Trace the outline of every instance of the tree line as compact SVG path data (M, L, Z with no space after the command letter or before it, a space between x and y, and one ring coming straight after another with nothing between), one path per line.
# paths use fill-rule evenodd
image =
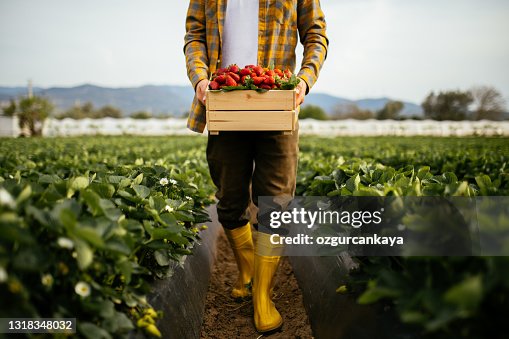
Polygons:
M455 121L462 120L502 120L506 111L505 102L501 93L492 87L486 86L475 87L468 91L452 90L450 91L430 92L421 104L425 119L442 120L451 120ZM334 108L332 114L328 115L321 107L313 105L307 105L302 108L299 114L299 118L303 119L310 118L322 120L359 119L357 120L377 119L381 120L390 119L396 120L405 119L423 119L420 117L404 117L401 115L404 105L401 101L388 101L381 110L374 111L361 108L355 104L339 105Z

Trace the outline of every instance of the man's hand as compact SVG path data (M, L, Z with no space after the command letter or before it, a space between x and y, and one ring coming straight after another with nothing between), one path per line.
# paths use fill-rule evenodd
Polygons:
M196 88L196 92L195 94L199 101L204 105L205 105L206 101L206 92L209 82L209 80L207 79L203 79L197 84Z
M304 101L304 98L306 94L307 90L307 83L302 79L300 79L300 81L296 88L296 100L297 106L301 105Z

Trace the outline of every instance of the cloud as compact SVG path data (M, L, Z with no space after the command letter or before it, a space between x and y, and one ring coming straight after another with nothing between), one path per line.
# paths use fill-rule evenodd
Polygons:
M509 98L509 46L505 41L505 32L509 31L509 1L501 0L433 0L419 1L397 0L321 0L328 24L328 33L331 43L328 57L319 80L313 90L354 98L373 96L388 96L420 102L431 89L466 88L478 83L494 85ZM2 85L20 85L31 77L37 85L47 86L89 83L111 86L130 86L148 84L188 84L182 50L188 1L153 0L146 2L131 0L86 1L46 0L0 1L0 80Z

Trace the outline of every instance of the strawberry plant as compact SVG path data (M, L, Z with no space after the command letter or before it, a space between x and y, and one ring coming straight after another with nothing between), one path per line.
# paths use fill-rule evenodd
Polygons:
M190 139L181 138L177 144L174 139L163 140L143 138L71 138L73 139L9 140L2 141L0 156L0 225L0 268L3 276L0 282L1 317L76 317L79 336L90 338L125 337L130 330L138 327L149 334L157 336L158 332L155 322L160 316L147 301L151 279L169 277L177 265L181 264L199 238L199 230L194 226L209 219L204 207L210 203L211 187L206 169L202 144Z
M379 138L339 138L334 140L321 138L303 138L300 145L301 151L297 189L299 195L333 196L337 195L400 196L448 196L509 195L509 144L505 138ZM419 336L425 338L495 338L500 337L509 305L509 257L357 257L358 268L351 271L347 281L339 282L342 293L350 293L362 304L384 303L385 307L394 309L402 322L414 327ZM497 219L500 224L491 226L494 231L508 226L509 222L503 214Z
M0 150L0 317L77 317L79 336L110 338L125 337L134 327L154 336L160 335L155 323L162 315L151 307L146 298L152 279L167 277L190 254L199 237L197 226L208 218L205 209L214 191L205 158L205 140L201 138L86 137L46 139L0 139ZM301 138L297 195L456 196L509 195L508 142L503 138ZM349 293L361 303L383 303L397 312L401 321L416 327L422 337L497 337L509 308L509 260L505 257L357 257L359 266L337 290L342 293ZM266 78L274 76L274 85L278 86L278 78L290 80L295 75L258 66L234 67L217 71L214 79L224 87L228 76L241 89L247 89L246 83L261 90Z

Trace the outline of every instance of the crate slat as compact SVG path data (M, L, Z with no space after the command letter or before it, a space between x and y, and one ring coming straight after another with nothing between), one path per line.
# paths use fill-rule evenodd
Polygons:
M289 131L293 131L296 119L296 111L209 111L208 126L209 131Z
M292 117L295 113L295 111L209 111L209 122L228 121L242 121L253 124L256 124L261 121L267 121L277 123L286 122L291 121Z
M252 90L238 90L236 91L225 92L219 91L207 91L207 110L234 110L268 110L272 111L276 110L287 111L295 110L295 91L285 90L272 90L262 93Z
M211 121L208 126L209 131L293 131L292 124L287 122L280 123L268 122L261 122L255 125L240 121Z

